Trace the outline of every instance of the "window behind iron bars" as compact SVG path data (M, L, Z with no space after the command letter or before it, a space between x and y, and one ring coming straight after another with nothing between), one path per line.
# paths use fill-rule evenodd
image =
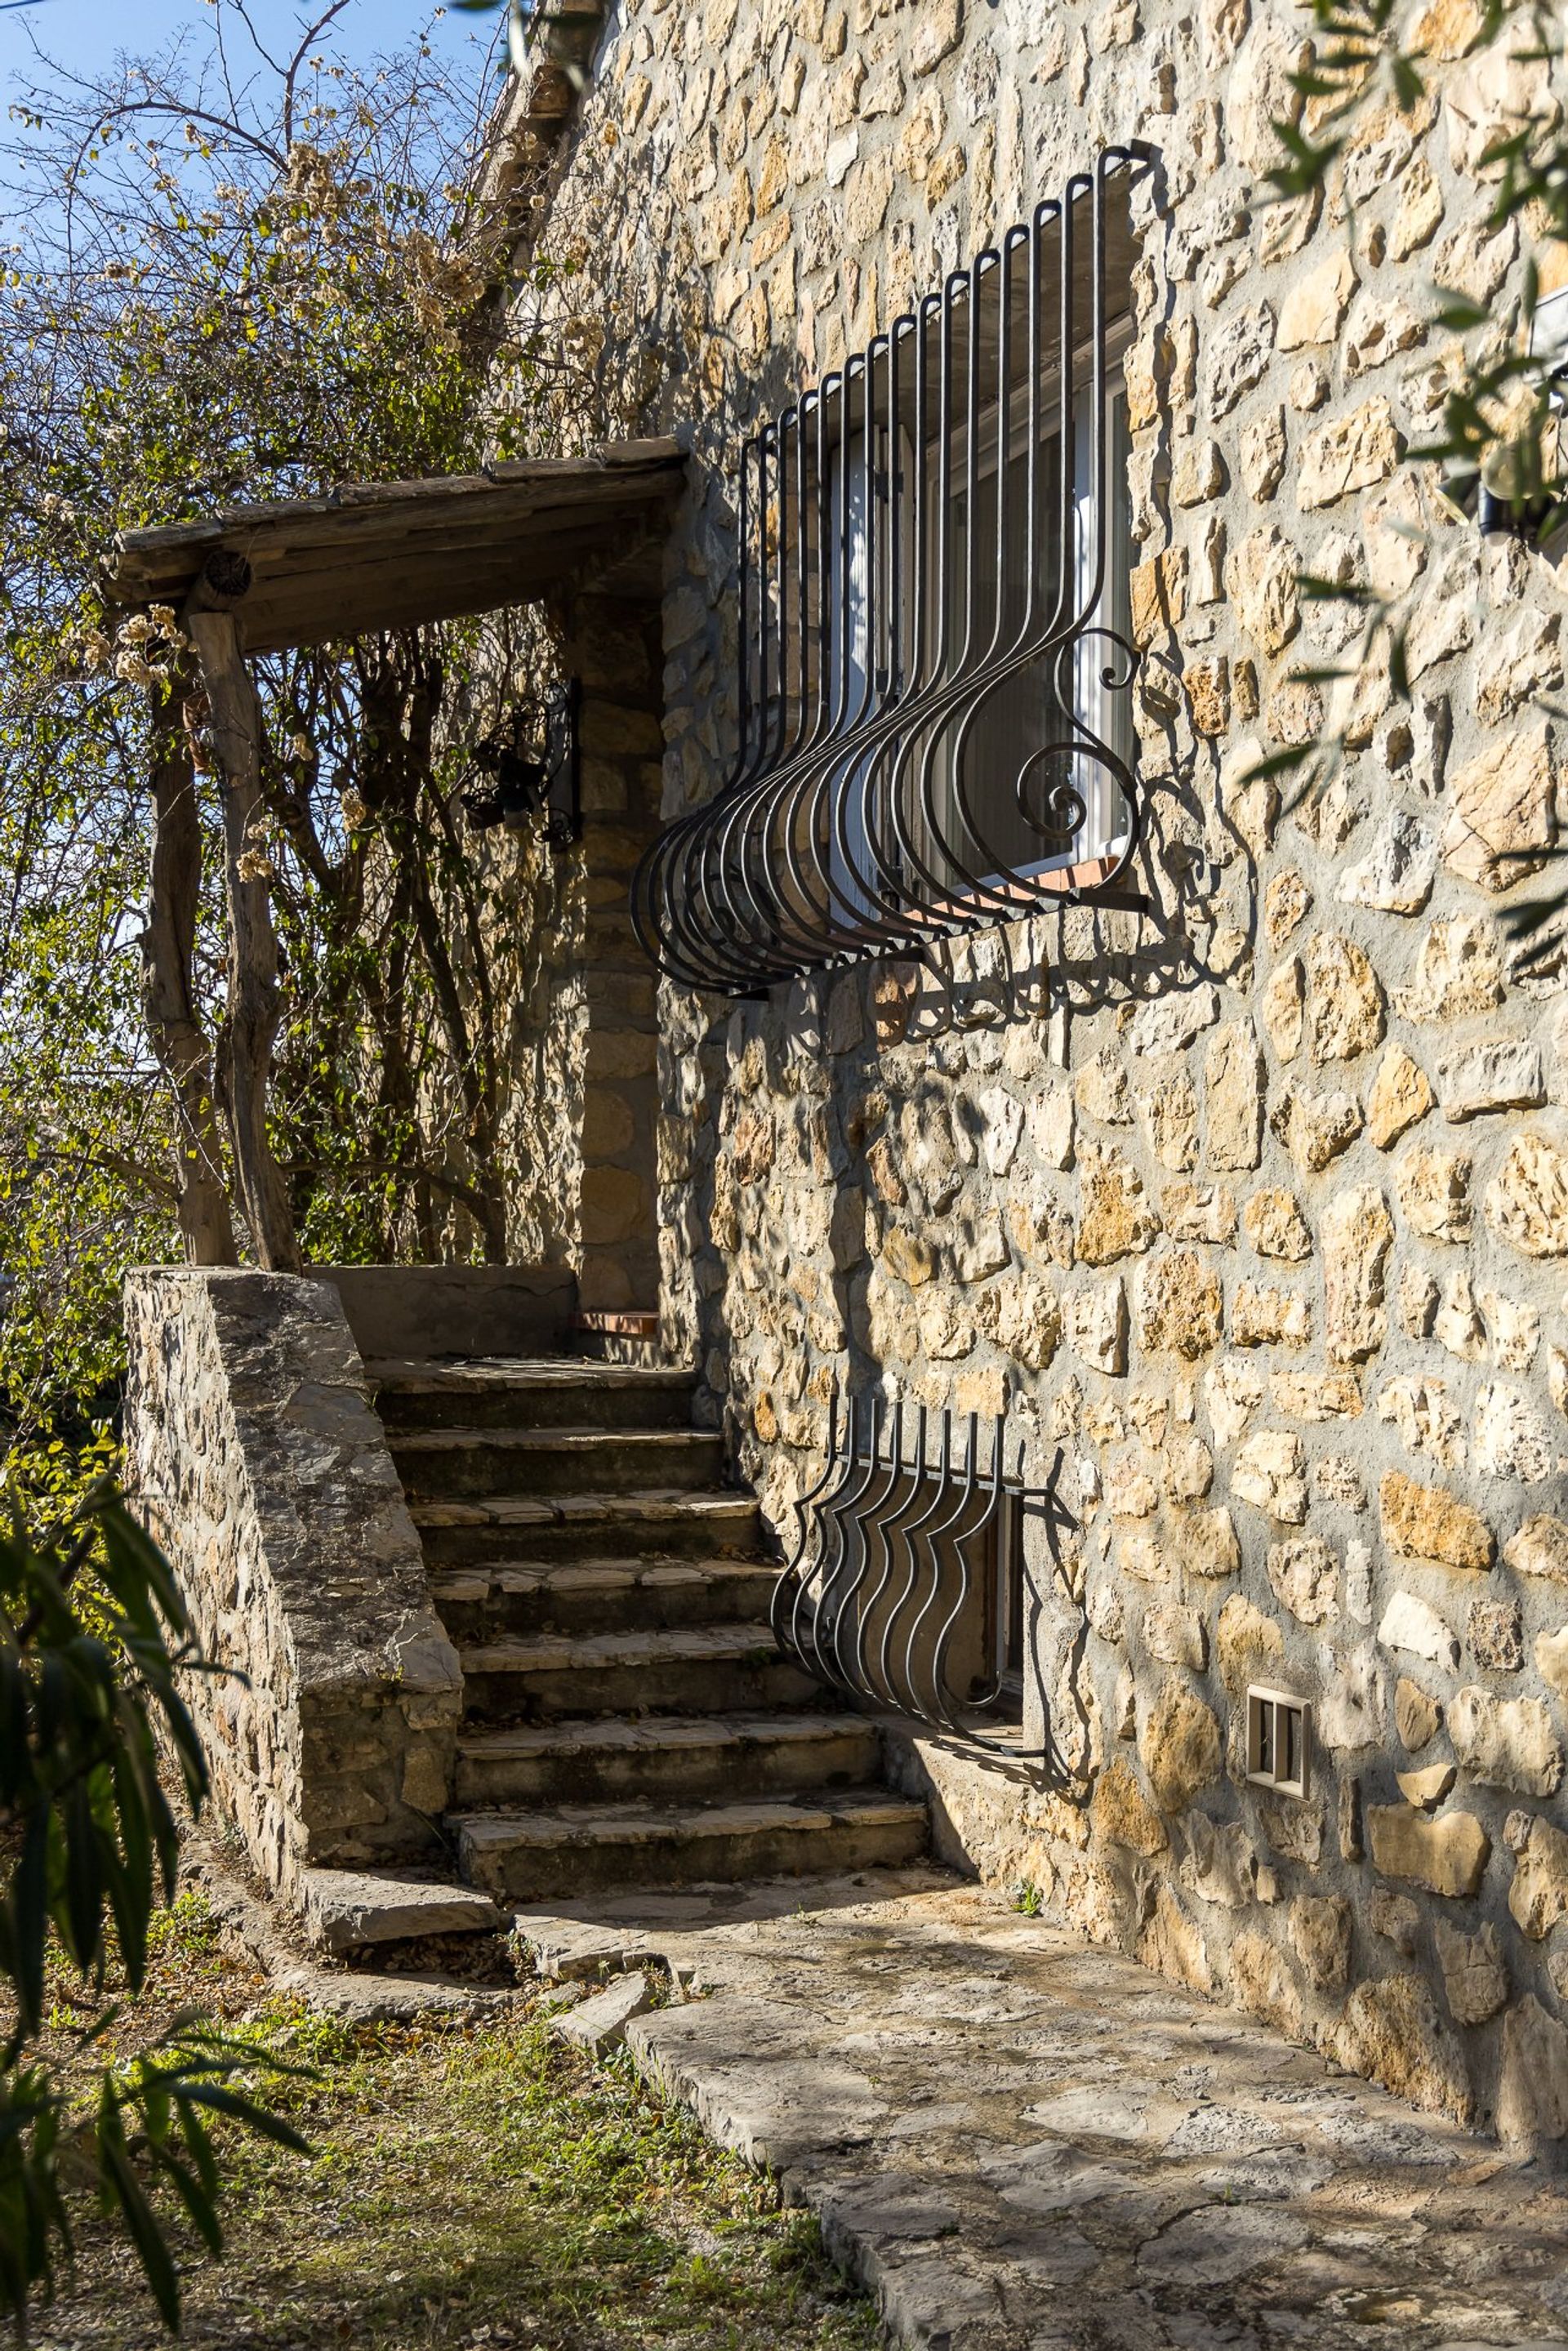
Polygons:
M790 820L801 856L785 862L782 894L795 914L849 944L916 909L935 919L1005 914L1026 902L1018 883L1092 886L1125 849L1128 816L1115 768L1131 768L1129 561L1131 525L1123 358L1130 332L1123 290L1116 319L1074 299L1070 367L1062 364L1060 292L1027 230L988 269L955 274L946 289L779 421L768 536L779 559L762 632L757 708L764 764L821 743L821 788L797 795ZM791 890L790 869L816 879Z

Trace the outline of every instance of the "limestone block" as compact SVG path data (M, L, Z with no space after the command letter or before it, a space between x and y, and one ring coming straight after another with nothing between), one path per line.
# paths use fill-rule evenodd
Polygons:
M1469 1190L1472 1163L1469 1154L1417 1146L1404 1153L1396 1169L1396 1181L1401 1212L1407 1226L1426 1238L1461 1243L1469 1238L1472 1212Z
M1431 1993L1418 1977L1406 1972L1355 1987L1330 2045L1335 2058L1346 2070L1376 2081L1424 2110L1447 2113L1468 2122L1473 2103L1461 2053L1437 2011Z
M1468 1618L1468 1639L1477 1663L1484 1671L1515 1673L1522 1666L1524 1655L1522 1616L1519 1604L1511 1600L1491 1599L1473 1602Z
M1205 439L1189 444L1178 460L1172 475L1171 493L1174 503L1184 509L1198 506L1222 495L1228 483L1224 455L1216 441Z
M1351 306L1341 346L1347 382L1426 341L1427 326L1404 297L1367 287L1362 290Z
M1310 1301L1300 1293L1251 1280L1242 1280L1234 1292L1229 1321L1231 1343L1243 1347L1275 1344L1305 1345L1312 1336L1312 1311Z
M1145 1794L1129 1763L1117 1756L1101 1775L1095 1792L1092 1810L1095 1827L1109 1840L1151 1859L1167 1850L1168 1839L1165 1824Z
M1479 1891L1491 1846L1479 1820L1463 1811L1430 1817L1403 1802L1393 1806L1367 1806L1365 1821L1373 1865L1385 1876L1414 1884L1448 1899L1466 1898Z
M1433 1334L1450 1353L1462 1361L1483 1362L1488 1352L1485 1328L1468 1274L1461 1269L1451 1274L1444 1287L1440 1306L1432 1325Z
M1312 1625L1332 1621L1339 1614L1337 1597L1339 1562L1330 1546L1319 1537L1300 1537L1271 1545L1267 1555L1267 1574L1276 1596L1299 1622Z
M1186 1916L1167 1882L1157 1885L1151 1912L1134 1947L1134 1956L1145 1966L1204 1995L1213 1991L1212 1971L1204 1938L1194 1922Z
M1503 1699L1478 1686L1469 1685L1457 1691L1446 1708L1448 1728L1460 1765L1476 1781L1521 1794L1553 1795L1563 1779L1564 1757L1544 1703L1532 1698Z
M1139 1753L1155 1803L1167 1816L1184 1813L1197 1794L1219 1779L1222 1761L1219 1728L1212 1710L1188 1684L1172 1676L1166 1679L1145 1722L1139 1742Z
M1488 1922L1474 1935L1466 1935L1441 1917L1435 1921L1434 1935L1450 2013L1458 2024L1469 2025L1483 2023L1507 2005L1510 1995L1508 1972L1495 1928Z
M1363 1118L1359 1103L1343 1092L1321 1092L1291 1080L1281 1091L1269 1123L1303 1173L1318 1173L1348 1147L1362 1129Z
M653 2009L653 1986L644 1971L638 1970L618 1977L578 2004L553 2016L549 2030L596 2060L607 2055L623 2043L628 2023Z
M1342 1991L1349 1981L1352 1945L1352 1909L1344 1896L1301 1896L1292 1903L1290 1914L1290 1938L1312 1986L1321 1991Z
M1402 1008L1416 1021L1443 1023L1490 1009L1503 998L1503 947L1496 925L1485 916L1441 916L1426 928Z
M1245 1441L1238 1450L1230 1477L1234 1493L1283 1524L1301 1525L1306 1519L1305 1457L1300 1437L1290 1432L1262 1430Z
M1242 1212L1243 1228L1251 1245L1260 1255L1296 1262L1312 1254L1312 1238L1294 1194L1284 1188L1269 1187L1251 1196Z
M1326 1337L1331 1359L1343 1364L1359 1361L1376 1352L1386 1335L1387 1319L1384 1304L1385 1262L1394 1239L1394 1227L1380 1188L1365 1184L1337 1194L1323 1213L1321 1225L1324 1266Z
M1526 1132L1516 1136L1501 1168L1486 1192L1483 1204L1487 1221L1497 1234L1522 1255L1537 1259L1568 1255L1568 1157L1539 1132Z
M1389 231L1388 255L1394 261L1402 261L1430 241L1444 218L1444 202L1441 189L1426 156L1416 157L1400 182L1398 204Z
M1271 306L1265 299L1235 314L1210 341L1206 354L1205 389L1209 416L1217 421L1228 414L1264 374L1274 344L1275 320Z
M1535 2150L1568 2138L1568 2029L1528 1993L1504 2019L1496 2120L1500 2138L1510 2150Z
M1270 948L1276 952L1304 918L1312 904L1312 894L1298 868L1291 867L1272 877L1265 890L1263 914L1264 933Z
M1171 1353L1194 1362L1218 1343L1222 1327L1222 1302L1219 1278L1209 1265L1192 1249L1167 1246L1150 1258L1139 1270L1136 1284L1139 1345L1149 1353Z
M1366 1900L1366 1917L1375 1932L1389 1940L1404 1958L1414 1958L1417 1948L1422 1913L1416 1904L1407 1896L1396 1895L1383 1887L1375 1887Z
M1539 1515L1525 1521L1505 1545L1503 1554L1506 1564L1516 1572L1568 1584L1568 1525L1550 1515Z
M1349 249L1343 246L1327 255L1296 282L1281 304L1276 344L1281 351L1293 351L1306 345L1333 344L1358 281Z
M1245 1426L1262 1397L1266 1386L1262 1375L1251 1365L1230 1356L1206 1371L1204 1383L1215 1442L1221 1446L1228 1445Z
M1480 1304L1488 1328L1493 1363L1502 1369L1529 1370L1539 1346L1541 1332L1540 1310L1522 1301L1511 1300L1491 1290L1481 1293Z
M1242 44L1233 68L1225 78L1227 123L1239 162L1259 180L1281 159L1276 123L1298 120L1303 101L1294 77L1304 71L1312 55L1309 45L1277 21L1255 16L1251 31Z
M1026 1114L1030 1144L1043 1165L1053 1170L1065 1170L1072 1165L1073 1150L1074 1105L1071 1090L1065 1085L1052 1085L1042 1089L1030 1099Z
M1197 1100L1191 1076L1185 1063L1174 1059L1143 1071L1136 1092L1154 1155L1162 1165L1177 1173L1192 1169L1197 1155Z
M1205 1242L1221 1246L1234 1238L1237 1222L1234 1195L1224 1186L1182 1183L1165 1186L1161 1197L1161 1212L1166 1232L1173 1240Z
M1510 1815L1504 1834L1515 1862L1508 1896L1509 1910L1521 1929L1531 1940L1543 1940L1568 1912L1568 1835L1542 1817L1521 1813Z
M465 1886L421 1881L374 1873L314 1868L303 1872L301 1886L303 1924L311 1942L336 1953L359 1947L422 1936L493 1930L501 1924L501 1915L488 1896Z
M1420 912L1430 896L1437 874L1437 851L1434 838L1417 818L1402 810L1394 810L1382 820L1364 858L1346 869L1334 892L1340 902L1408 915Z
M1207 1663L1207 1635L1203 1621L1196 1609L1175 1602L1152 1604L1145 1613L1142 1628L1144 1643L1150 1655L1167 1664L1186 1666L1201 1673Z
M1309 941L1305 953L1312 1059L1320 1067L1331 1061L1354 1058L1371 1049L1382 1039L1384 1025L1383 992L1365 952L1354 941L1341 934L1321 931Z
M1401 1677L1396 1684L1395 1697L1396 1726L1402 1742L1409 1752L1420 1752L1435 1735L1442 1719L1442 1710L1437 1701L1418 1684L1406 1677Z
M1528 607L1506 628L1486 637L1477 661L1476 709L1478 717L1489 727L1502 725L1527 701L1562 683L1563 670L1559 614Z
M1301 2040L1304 2029L1301 1991L1283 1953L1266 1935L1249 1928L1237 1936L1230 1953L1232 1993L1237 2004L1288 2037Z
M1394 1557L1426 1561L1459 1571L1483 1571L1491 1567L1496 1547L1492 1533L1478 1512L1445 1488L1424 1486L1397 1470L1385 1474L1379 1489L1381 1531L1385 1546Z
M1256 1902L1272 1898L1273 1872L1260 1865L1257 1850L1243 1823L1217 1825L1201 1813L1195 1813L1183 1824L1189 1847L1181 1865L1180 1876L1184 1888L1202 1901L1228 1909L1249 1908Z
M1446 1468L1462 1468L1466 1456L1462 1417L1443 1380L1406 1374L1388 1381L1377 1395L1378 1418L1395 1426L1409 1451L1427 1454Z
M1396 1772L1396 1785L1406 1802L1416 1808L1430 1813L1449 1794L1457 1778L1457 1767L1451 1762L1440 1761L1416 1770Z
M1441 854L1452 871L1494 893L1503 891L1541 868L1556 838L1556 772L1552 729L1544 722L1531 729L1511 732L1497 738L1449 778L1449 810L1440 839Z
M1127 1051L1137 1060L1179 1051L1218 1019L1218 991L1209 983L1191 988L1173 991L1140 1004L1134 1012L1125 1032Z
M1512 1108L1539 1106L1546 1099L1541 1048L1531 1040L1496 1039L1458 1049L1438 1060L1436 1075L1438 1100L1445 1116L1452 1123L1461 1123L1485 1113Z
M1226 581L1239 623L1263 654L1272 657L1286 646L1300 628L1301 610L1298 580L1301 567L1297 552L1275 524L1258 529L1240 541L1228 561Z
M1069 1348L1089 1367L1117 1375L1125 1373L1127 1324L1125 1291L1121 1278L1113 1276L1108 1281L1068 1291L1062 1301L1062 1331Z
M1276 1408L1285 1416L1313 1425L1337 1419L1359 1417L1364 1408L1360 1385L1354 1374L1346 1372L1331 1374L1276 1373L1270 1375L1270 1393Z
M1288 436L1283 409L1276 405L1243 428L1239 445L1239 459L1244 485L1251 499L1260 504L1272 497L1282 479L1289 451Z
M1425 1600L1406 1591L1396 1591L1388 1602L1378 1628L1377 1638L1384 1646L1456 1670L1459 1661L1459 1644L1450 1626Z
M1568 1625L1552 1633L1543 1633L1536 1636L1533 1654L1537 1671L1560 1699L1568 1706Z
M1119 1151L1088 1146L1081 1155L1081 1210L1077 1234L1077 1257L1082 1263L1101 1266L1149 1249L1160 1229L1160 1218L1135 1168Z
M1356 491L1371 488L1392 475L1405 449L1386 397L1377 394L1349 413L1331 418L1306 436L1301 451L1297 485L1298 502L1303 511L1316 510Z
M1225 1172L1255 1168L1260 1155L1263 1063L1257 1039L1249 1022L1225 1023L1215 1031L1207 1048L1205 1068L1207 1105L1207 1155L1213 1166Z
M1228 1508L1219 1505L1209 1510L1189 1512L1181 1522L1180 1549L1183 1566L1189 1573L1207 1580L1218 1580L1240 1572L1240 1552L1231 1515Z
M1477 1392L1473 1440L1474 1465L1483 1475L1517 1478L1526 1482L1536 1482L1551 1475L1556 1456L1550 1434L1525 1393L1507 1382L1484 1382Z
M1305 973L1300 956L1292 956L1282 962L1270 975L1263 991L1260 1009L1264 1027L1275 1054L1282 1063L1290 1061L1299 1050L1304 1030L1305 1012Z

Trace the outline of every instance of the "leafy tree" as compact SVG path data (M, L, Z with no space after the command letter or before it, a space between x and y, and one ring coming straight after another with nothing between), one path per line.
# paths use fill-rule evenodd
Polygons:
M1472 75L1489 68L1500 98L1500 126L1475 161L1490 235L1518 229L1526 255L1515 298L1490 306L1454 287L1430 287L1427 322L1455 340L1437 431L1406 453L1406 465L1428 469L1452 507L1490 528L1551 544L1568 525L1568 476L1562 427L1568 390L1568 349L1540 329L1542 288L1568 286L1568 110L1562 102L1566 50L1562 14L1536 0L1476 0L1469 11L1448 12L1446 26L1466 26L1465 65L1448 68ZM1314 36L1309 62L1290 76L1293 110L1274 122L1282 157L1270 175L1277 199L1315 212L1333 192L1343 195L1343 167L1359 130L1388 108L1415 120L1432 103L1436 60L1422 47L1418 28L1439 16L1407 0L1310 0ZM1300 585L1310 601L1358 607L1362 624L1343 659L1298 674L1347 695L1370 664L1385 665L1396 698L1409 701L1407 602L1364 587L1304 575ZM1285 748L1256 771L1291 776L1302 792L1322 786L1343 750L1343 729L1332 729L1322 742ZM1529 955L1547 947L1542 926L1554 927L1563 891L1553 885L1505 917ZM1345 197L1353 235L1356 214Z
M179 1248L198 1260L507 1254L498 1165L510 1083L507 1022L529 942L516 935L519 893L497 852L465 829L465 743L485 735L538 657L538 639L514 621L395 632L253 663L263 722L261 772L241 839L227 839L208 709L177 614L115 615L97 585L117 530L366 481L465 471L540 443L545 392L577 370L570 330L545 345L513 330L522 274L512 260L526 189L505 145L491 144L487 80L444 78L425 40L361 73L329 54L333 1L287 57L270 56L240 0L216 0L207 34L103 78L47 65L19 110L11 162L23 182L0 304L0 1269L12 1288L0 1337L0 1384L23 1441L88 1434L117 1362L112 1299L124 1263ZM247 1230L236 1207L234 909L241 897L276 948L268 1154L280 1173L277 1230Z
M161 1741L193 1813L207 1793L207 1770L176 1679L181 1669L204 1669L167 1563L104 1483L64 1518L30 1535L17 1510L0 1542L0 1973L13 2003L9 2031L0 2049L0 2300L24 2332L31 2301L72 2252L70 2191L89 2189L125 2228L165 2323L179 2325L179 2278L166 2228L171 2211L183 2212L212 2252L221 2251L219 2121L229 2120L307 2152L299 2135L256 2097L249 2080L266 2061L254 2044L218 2034L190 2013L131 2053L107 2057L103 2044L120 2011L106 1991L112 1950L131 1995L144 1984L152 1917L174 1888L178 1823L158 1772ZM50 2014L48 1966L51 1951L75 1987L68 2026Z

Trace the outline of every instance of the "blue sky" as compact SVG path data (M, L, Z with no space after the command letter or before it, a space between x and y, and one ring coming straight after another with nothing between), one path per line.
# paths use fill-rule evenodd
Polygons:
M121 50L140 56L160 49L181 27L208 20L199 0L41 0L39 5L0 11L0 91L7 106L30 77L35 42L61 60L89 72ZM361 59L398 46L425 21L432 11L415 0L351 0L328 37L332 45ZM262 38L275 50L298 44L298 30L320 11L302 12L288 0L253 0L251 14ZM434 39L443 51L456 55L471 43L488 44L495 29L496 17L452 11L434 28Z

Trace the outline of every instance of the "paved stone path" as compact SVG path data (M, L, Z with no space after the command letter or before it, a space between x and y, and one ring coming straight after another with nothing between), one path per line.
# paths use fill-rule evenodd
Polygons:
M1568 2349L1568 2183L1501 2158L1495 2146L1325 2068L1323 2059L1043 1921L1017 1916L1002 1896L924 1871L704 1896L648 1897L518 1918L546 1970L571 1976L659 1958L700 1996L637 2019L626 2037L643 2071L689 2104L716 2138L779 2173L786 2196L818 2211L833 2254L878 2296L894 2342L928 2351L1263 2351L1306 2345L1315 2351L1459 2351L1527 2344Z

